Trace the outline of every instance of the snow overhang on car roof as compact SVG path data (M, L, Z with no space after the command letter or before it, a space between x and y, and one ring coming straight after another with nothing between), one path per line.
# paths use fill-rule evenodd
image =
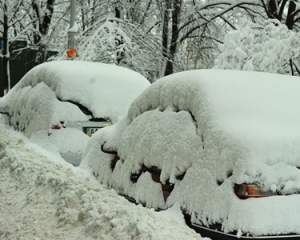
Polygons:
M174 109L189 110L195 117L201 130L204 132L207 130L205 124L212 124L214 128L248 143L261 146L262 143L269 142L278 143L284 141L289 141L293 139L300 139L300 132L296 130L300 128L300 110L297 103L300 102L300 82L298 77L267 73L229 70L194 70L178 73L162 78L150 87L140 96L132 104L129 111L129 117L132 119L138 114L151 108L154 109L158 107L164 109L171 105Z

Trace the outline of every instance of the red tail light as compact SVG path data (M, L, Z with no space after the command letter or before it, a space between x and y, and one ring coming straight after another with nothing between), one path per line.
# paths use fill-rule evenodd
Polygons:
M52 129L57 130L58 130L65 127L64 124L63 120L62 122L61 120L60 123L52 126Z
M241 184L243 185L238 185L236 188L236 194L240 199L254 198L262 197L266 197L274 195L275 194L270 191L263 191L258 185L254 184Z
M61 126L59 125L54 125L53 124L52 129L57 130L61 129Z

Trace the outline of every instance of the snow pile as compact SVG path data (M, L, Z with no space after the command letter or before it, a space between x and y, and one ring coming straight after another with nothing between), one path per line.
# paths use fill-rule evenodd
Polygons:
M130 196L149 207L166 208L178 202L192 215L192 221L206 225L221 223L225 232L239 231L239 233L258 235L294 233L300 233L300 195L282 196L261 199L239 200L233 190L234 184L251 183L259 183L263 189L282 194L298 193L300 186L300 151L299 147L300 139L300 112L298 108L300 85L298 78L289 76L254 72L219 70L196 70L171 75L157 81L148 88L132 103L127 116L117 124L95 134L90 140L81 165L84 168L90 168L100 182L115 189L120 193ZM172 183L175 188L165 202L161 185L153 181L149 172L141 172L144 165L149 168L154 166L161 169L160 180L162 184ZM132 174L140 175L136 182L131 180ZM101 144L104 151L111 151L110 155L101 151ZM110 168L115 161L113 172ZM184 174L183 180L179 178Z
M299 34L288 29L286 25L282 24L276 20L267 20L264 26L245 21L243 26L238 30L232 31L228 33L224 40L224 44L220 45L221 55L216 59L214 68L259 71L286 74L291 74L290 59L295 60L294 64L299 64L297 60L299 57Z
M91 175L56 158L30 142L19 134L7 129L0 129L0 230L0 239L117 239L203 239L198 234L181 223L177 223L182 216L175 214L176 209L171 213L157 213L139 206L135 206L116 194L115 190L108 190L94 180ZM173 220L164 219L172 216Z

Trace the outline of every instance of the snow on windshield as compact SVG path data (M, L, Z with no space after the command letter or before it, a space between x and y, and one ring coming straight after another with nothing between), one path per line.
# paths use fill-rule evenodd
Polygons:
M149 207L162 207L171 206L177 202L188 209L196 222L200 219L202 223L207 225L223 221L222 229L226 232L232 231L247 232L256 235L272 234L293 232L300 233L300 196L266 198L259 200L240 201L233 192L234 184L261 182L264 189L285 194L296 193L300 186L300 171L296 167L300 167L300 111L297 104L300 100L300 80L295 77L255 72L220 70L196 70L174 74L160 79L143 92L131 105L127 117L114 126L100 131L90 139L81 167L90 167L100 181L141 202L147 202ZM152 182L150 174L145 174L140 177L136 184L130 181L130 174L139 172L143 164L148 167L156 166L163 170L159 178L162 183L169 181L175 184L174 190L165 204L159 184ZM119 159L112 174L109 164L115 156L101 152L100 145L109 150L118 151ZM184 180L179 181L176 177L185 172ZM151 193L146 189L152 189Z

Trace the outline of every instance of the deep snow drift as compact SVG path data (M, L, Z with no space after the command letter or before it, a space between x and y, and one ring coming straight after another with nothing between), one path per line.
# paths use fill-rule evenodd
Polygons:
M158 213L130 203L122 197L118 196L114 190L108 190L97 182L92 176L80 169L76 168L33 144L20 134L8 129L4 125L0 125L0 239L54 239L58 240L73 239L168 239L204 239L192 230L182 224L183 220L177 208L172 209L168 212Z

